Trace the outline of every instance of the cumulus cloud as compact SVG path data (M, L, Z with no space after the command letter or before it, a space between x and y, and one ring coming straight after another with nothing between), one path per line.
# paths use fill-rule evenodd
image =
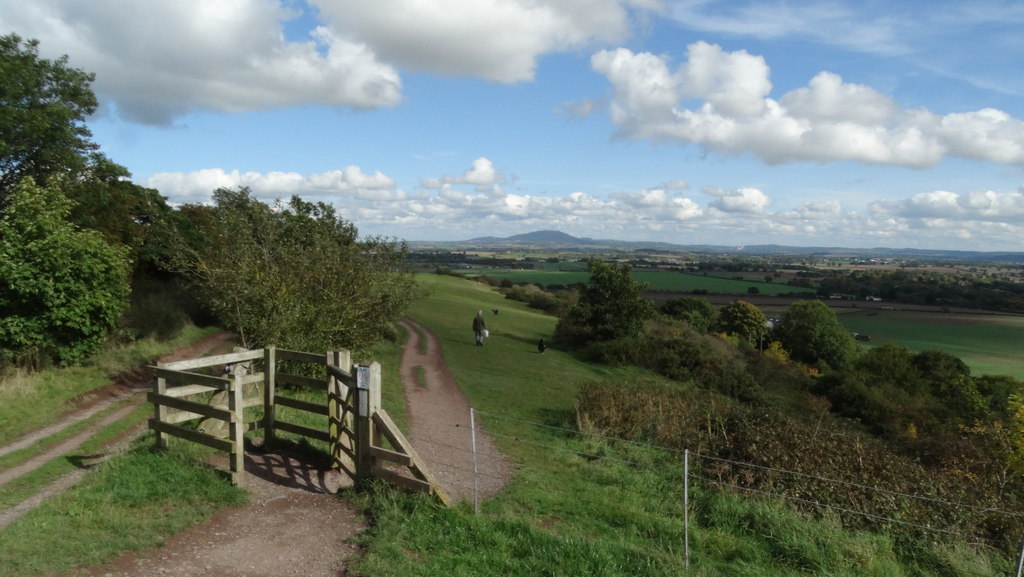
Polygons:
M405 197L404 193L396 188L395 181L379 171L367 175L357 166L352 165L340 170L303 175L295 172L254 172L226 171L222 169L205 169L187 173L173 172L157 173L139 183L144 186L156 189L173 204L200 204L210 202L214 189L247 187L251 189L255 197L265 201L271 201L296 195L308 198L331 201L344 197L375 201L390 200L399 200Z
M481 156L458 176L444 175L421 179L438 186L408 192L399 188L394 179L379 171L368 172L355 165L322 173L302 174L291 172L245 172L211 169L185 173L160 173L139 183L159 190L173 204L209 202L214 188L248 186L256 197L268 202L295 195L332 204L364 234L379 234L415 240L461 240L482 236L506 236L530 230L555 229L580 236L629 240L660 240L682 244L777 244L847 246L948 247L950 238L962 239L963 246L989 251L1019 245L1024 229L1024 189L1010 192L983 190L961 193L940 190L918 193L905 198L873 201L863 212L848 209L835 199L818 200L775 211L769 194L752 187L733 189L707 187L690 197L687 184L679 179L641 190L621 190L604 197L581 191L560 195L540 195L506 192L496 185L501 175L490 160Z
M533 80L538 59L545 54L577 50L599 43L618 42L628 37L636 16L658 8L659 0L574 0L552 3L523 0L309 0L300 3L289 0L149 0L145 2L122 0L34 0L30 5L20 0L0 0L0 28L41 40L43 56L71 55L73 65L97 73L94 87L108 108L133 122L163 126L193 110L232 112L311 104L361 109L393 106L403 98L400 69L480 78L505 83ZM300 18L320 22L305 38L288 38L285 25Z
M705 193L718 197L708 205L723 212L732 213L763 213L770 203L769 197L761 191L755 188L742 188L731 191L723 191L719 189L705 189Z
M848 161L926 168L949 156L1012 164L1024 163L1024 122L996 109L940 115L921 109L902 109L891 98L867 86L848 83L835 73L821 72L807 86L790 91L777 100L770 97L770 71L763 58L741 51L728 52L717 46L699 41L688 48L687 61L672 71L667 57L624 49L600 51L591 57L592 69L607 77L612 86L611 119L625 138L691 143L727 154L752 154L771 164Z
M95 91L127 119L140 123L165 124L190 110L239 111L308 104L362 108L392 106L401 100L401 79L394 67L379 60L370 46L341 37L325 27L316 28L307 41L287 42L283 33L283 23L299 15L280 2L261 0L233 0L222 2L187 0L137 2L118 0L35 0L30 6L18 0L0 0L0 28L17 31L23 37L39 39L44 56L71 55L71 65L96 73Z
M630 7L651 8L654 2L624 2L620 0L571 0L560 2L536 2L520 0L375 0L314 0L320 12L333 28L370 46L386 60L411 69L443 74L473 76L504 83L533 80L538 57L544 54L577 49L597 41L608 42L620 41L628 35L631 26Z
M906 199L878 201L871 204L868 208L877 216L925 221L948 221L1019 225L1024 219L1024 192L1000 193L992 190L976 191L963 194L940 190L915 194Z

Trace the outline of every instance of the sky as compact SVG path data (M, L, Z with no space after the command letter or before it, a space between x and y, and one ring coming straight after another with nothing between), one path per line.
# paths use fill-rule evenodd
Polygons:
M766 244L1024 252L1024 3L1016 1L776 0L256 0L0 0L0 32L38 40L42 57L68 56L70 65L93 73L100 109L87 121L94 140L109 159L128 168L135 183L156 189L173 205L210 202L214 189L245 187L269 203L294 196L329 203L364 236L439 241L554 230L589 238L735 246Z

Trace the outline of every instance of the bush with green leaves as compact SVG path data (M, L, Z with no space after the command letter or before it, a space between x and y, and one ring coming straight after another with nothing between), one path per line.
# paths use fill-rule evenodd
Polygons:
M125 248L108 244L98 232L77 229L69 220L71 203L55 181L44 187L37 186L29 178L8 194L6 207L0 219L0 345L6 362L37 367L54 361L64 366L78 362L102 348L111 330L116 327L129 295L129 265Z
M216 189L211 207L187 207L188 224L182 230L178 267L190 277L200 299L228 329L236 331L245 347L271 346L317 352L345 348L357 353L365 352L372 344L392 334L392 323L401 317L418 292L414 277L404 268L405 244L380 237L359 238L357 228L337 215L332 207L323 203L309 203L297 197L271 206L251 196L249 188L236 190Z

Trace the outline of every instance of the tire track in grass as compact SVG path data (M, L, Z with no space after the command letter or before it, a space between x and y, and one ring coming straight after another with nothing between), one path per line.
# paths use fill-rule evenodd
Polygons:
M57 434L78 423L86 420L101 412L111 406L128 398L137 393L133 392L126 394L121 394L114 397L94 404L86 408L67 415L63 420L29 433L7 445L0 447L0 457L29 447L37 442ZM0 480L0 485L4 484Z
M141 395L129 400L125 406L115 411L94 423L76 435L56 445L45 452L35 456L13 467L0 471L0 487L17 479L24 475L36 470L52 460L60 458L74 451L91 439L102 429L128 416L142 404L143 400Z

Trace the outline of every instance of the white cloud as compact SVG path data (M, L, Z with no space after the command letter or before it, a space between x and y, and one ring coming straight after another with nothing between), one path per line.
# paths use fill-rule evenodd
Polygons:
M1009 164L1024 163L1024 122L992 109L939 116L924 110L903 110L890 98L869 87L845 82L836 74L824 72L814 77L807 87L798 88L775 100L768 96L771 85L765 60L742 51L725 52L719 47L700 42L690 46L688 60L673 73L665 57L622 49L597 52L592 58L592 69L606 76L612 85L611 119L626 138L692 143L727 154L752 154L770 163L857 161L862 163L920 167L933 166L946 155ZM686 96L699 99L691 103Z
M405 198L404 193L396 188L394 180L378 171L368 175L356 166L349 166L343 169L307 175L291 172L252 172L226 171L222 169L207 169L186 173L157 173L138 184L156 189L174 205L190 203L198 204L210 202L214 189L248 187L256 198L267 201L298 195L303 197L330 200L340 197L349 197L370 201L399 200Z
M311 103L356 108L371 108L394 105L401 99L401 80L395 68L380 61L369 46L347 40L322 27L315 30L307 42L285 41L282 24L297 15L280 2L261 0L173 0L137 2L128 0L34 0L30 5L18 0L0 0L0 29L15 30L23 37L40 39L41 54L52 57L68 54L72 65L96 73L95 90L105 101L113 103L119 114L132 121L150 124L165 124L193 109L228 111L254 110Z
M732 191L716 194L717 198L708 205L718 210L729 213L763 213L770 203L770 199L761 191L754 188L742 188Z
M875 215L914 220L931 221L933 227L938 222L950 221L959 223L972 222L979 226L984 223L991 224L1004 224L1018 226L1024 221L1024 192L999 193L991 190L975 191L964 194L941 190L916 194L904 200L877 201L868 207Z
M905 198L874 201L863 213L845 209L838 200L826 199L805 203L794 208L773 211L770 196L758 188L723 189L705 186L700 192L711 198L704 204L679 192L688 188L680 181L641 190L616 192L605 198L579 191L559 196L509 193L494 185L480 186L498 181L492 162L482 156L459 177L443 176L423 179L439 186L411 192L402 191L391 177L379 171L365 172L357 166L307 175L290 172L257 173L211 169L186 173L161 173L139 183L157 189L175 204L208 202L214 188L248 186L256 197L268 202L294 195L335 205L340 215L355 224L363 234L379 234L415 240L460 240L483 236L506 236L532 230L555 229L579 236L628 240L660 240L682 244L778 244L839 246L946 247L954 237L962 249L995 250L1018 246L1024 233L1024 189L1010 192L983 190L965 193L939 190L915 194Z
M650 10L652 2L637 3L614 0L566 0L558 2L538 2L527 0L327 0L313 0L321 13L334 29L370 46L385 60L410 69L452 75L472 76L505 83L533 80L538 57L548 53L577 49L597 41L612 42L627 38L631 25L629 9L631 3Z

